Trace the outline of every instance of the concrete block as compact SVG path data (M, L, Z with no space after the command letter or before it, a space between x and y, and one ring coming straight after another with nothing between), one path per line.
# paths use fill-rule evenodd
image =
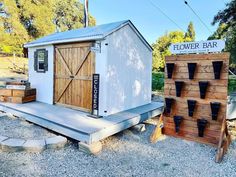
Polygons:
M146 124L140 124L136 125L132 127L131 128L136 131L139 132L144 132L146 130L145 125Z
M79 150L85 153L90 154L96 155L101 152L102 148L102 144L101 142L97 142L90 144L88 144L81 142L78 143L79 146Z
M0 142L1 142L5 140L9 138L8 137L0 135Z
M23 149L28 152L40 152L44 150L45 148L46 150L46 143L44 139L42 140L27 140L23 145Z
M8 115L6 113L0 112L0 118L6 116Z
M56 137L52 137L45 139L46 143L46 148L50 149L55 148L60 148L64 147L67 143L67 138L66 138L62 136L54 136Z
M23 145L25 142L26 141L22 139L18 139L11 138L7 139L4 141L3 141L0 143L2 148L2 151L11 152L15 152L24 150L23 149Z
M13 114L8 112L8 113L5 114L10 118L14 120L17 119L17 118L18 117Z

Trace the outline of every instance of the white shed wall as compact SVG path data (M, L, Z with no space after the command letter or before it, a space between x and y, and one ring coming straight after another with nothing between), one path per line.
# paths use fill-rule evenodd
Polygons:
M43 46L39 47L31 48L28 49L29 63L29 79L32 88L36 88L37 89L37 93L36 97L37 101L44 102L44 103L53 104L53 82L54 84L53 78L54 66L53 68L54 53L54 49L53 45L49 45L47 46ZM44 49L48 50L48 71L47 71L44 73L39 73L35 71L34 70L34 53L36 50L37 49Z
M152 57L152 52L141 40L129 25L126 26L113 33L107 37L108 44L107 49L106 80L106 107L107 115L130 109L139 106L147 104L151 102L151 85Z
M107 102L106 104L107 98L107 78L107 46L105 45L107 42L108 41L104 40L99 42L101 42L101 51L100 53L98 52L95 53L95 73L96 73L100 74L100 78L99 93L99 115L106 116L107 114L103 111L107 110Z

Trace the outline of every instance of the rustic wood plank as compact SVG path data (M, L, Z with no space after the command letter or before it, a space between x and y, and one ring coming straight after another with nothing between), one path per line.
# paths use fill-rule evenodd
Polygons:
M56 52L58 53L60 57L57 57L61 59L60 61L61 61L66 70L69 74L69 75L73 75L72 74L71 70L70 70L68 65L65 60L65 58L62 54L60 50L56 48Z
M194 78L202 81L210 80L214 80L214 73L195 73ZM173 79L180 80L184 79L188 79L189 77L188 73L178 73L174 72L172 78ZM222 73L220 78L226 80L228 79L228 73Z
M222 79L218 80L212 79L208 79L209 82L211 86L219 86L223 87L221 86L225 87L228 86L228 79ZM187 79L181 79L181 81L183 81L189 85L194 85L198 86L199 84L199 80L195 79L191 80L191 81L192 82L188 82L190 81L187 77ZM171 79L169 79L165 78L165 85L168 84L175 84L175 80Z
M223 86L212 85L209 81L208 85L207 92L222 93L226 93L227 95L227 87L228 87L227 85ZM199 92L200 88L199 90L199 86L198 84L194 85L196 84L190 84L189 82L185 82L183 87L182 90L185 91L197 91ZM175 90L175 84L165 84L164 89L165 90Z
M0 96L12 96L12 89L0 89Z
M183 130L177 134L175 132L174 128L163 128L163 133L169 136L173 136L173 137L185 139L190 141L194 141L200 143L207 144L212 146L217 147L218 140L214 138L210 137L206 137L206 135L204 138L200 137L195 133L187 132Z
M64 59L64 60L72 74L68 73L65 64L61 63L55 63L55 73L54 75L55 89L54 93L55 97L55 103L63 104L69 106L81 108L90 110L92 102L91 98L92 82L92 75L95 71L94 62L94 54L90 51L91 43L76 43L75 44L61 45L55 47L60 49L60 53ZM57 61L58 53L56 53L55 56L56 57L55 61Z
M34 88L30 88L32 89L20 90L12 90L12 96L15 97L24 97L34 95L36 95L36 89Z
M231 141L231 138L229 134L228 135L227 123L226 125L226 120L224 120L221 127L221 133L220 131L219 141L218 145L217 152L215 160L217 163L221 162L225 153L226 153Z
M10 103L19 103L20 104L29 102L37 100L36 99L36 95L29 95L31 96L21 97L9 97L5 98L8 99L6 101Z
M72 48L80 48L87 47L91 47L91 42L78 42L80 43L76 43L64 44L57 44L57 46L56 47L60 49L65 49L70 48L74 49Z
M219 144L222 124L226 120L227 98L228 77L229 57L229 53L220 53L218 54L199 54L179 55L175 55L166 57L166 63L175 63L175 68L171 79L165 79L164 96L167 97L174 98L174 102L172 106L171 114L164 113L163 117L164 126L163 130L164 134L172 136L202 143L214 145L215 146ZM213 70L212 61L223 61L223 67L222 67L220 80L215 80ZM199 119L202 118L209 120L207 126L204 132L204 137L198 137L197 119ZM221 104L217 120L212 120L211 115L211 111L210 102L220 102ZM207 90L205 99L200 99L199 81L209 81L208 89ZM187 67L188 63L197 63L197 66L193 80L188 80L188 69ZM197 102L193 116L194 117L188 117L188 109L187 100L196 100ZM176 114L177 115L183 116L183 120L180 126L180 132L176 135L175 128L175 124L173 118ZM181 97L176 97L175 84L176 80L180 81L184 81L185 83L181 93ZM222 150L219 148L219 155ZM165 69L165 71L165 77L167 74Z
M163 121L163 115L162 113L157 123L156 127L153 132L151 136L150 137L150 142L152 143L156 143L158 140L162 135Z
M213 99L217 100L218 99L222 100L226 98L224 97L227 97L228 93L227 95L227 91L226 93L218 93L212 94L212 92L207 91L206 93L206 97L209 99ZM199 98L200 98L200 91L182 91L181 94L181 96L186 97L190 97L194 99ZM176 91L174 90L166 90L168 89L164 90L164 94L167 94L171 96L176 96Z
M201 60L199 61L194 61L194 63L198 63L197 64L196 68L195 73L213 73L212 62L213 61L215 60L209 61L204 61L204 62L203 64ZM180 73L178 72L184 73L188 73L188 63L193 63L193 61L191 60L187 61L185 62L187 63L178 63L178 65L176 64L174 68L174 73ZM222 73L228 73L227 67L228 69L227 63L223 63L222 69Z
M206 61L204 60L221 60L225 61L229 62L228 61L230 54L226 52L222 52L224 53L217 53L201 54L192 54L176 55L166 56L165 60L168 61L183 61L190 60L195 61L202 60Z

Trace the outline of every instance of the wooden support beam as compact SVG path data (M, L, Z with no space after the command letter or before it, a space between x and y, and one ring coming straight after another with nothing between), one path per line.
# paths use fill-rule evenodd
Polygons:
M226 154L226 153L231 142L231 138L229 133L228 132L226 121L225 119L222 124L221 131L221 133L218 146L215 161L216 162L218 163L222 161L224 154Z
M150 142L152 143L156 143L158 140L162 135L163 121L163 116L162 113L157 123L157 125L152 134L150 137Z

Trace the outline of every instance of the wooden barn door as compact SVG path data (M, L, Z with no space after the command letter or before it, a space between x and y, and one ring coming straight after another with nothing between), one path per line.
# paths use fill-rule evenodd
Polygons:
M95 70L95 63L94 54L90 50L92 43L75 43L77 44L57 45L55 46L55 50L54 73L54 103L74 108L78 108L82 110L89 111L91 110L92 100L92 75Z

